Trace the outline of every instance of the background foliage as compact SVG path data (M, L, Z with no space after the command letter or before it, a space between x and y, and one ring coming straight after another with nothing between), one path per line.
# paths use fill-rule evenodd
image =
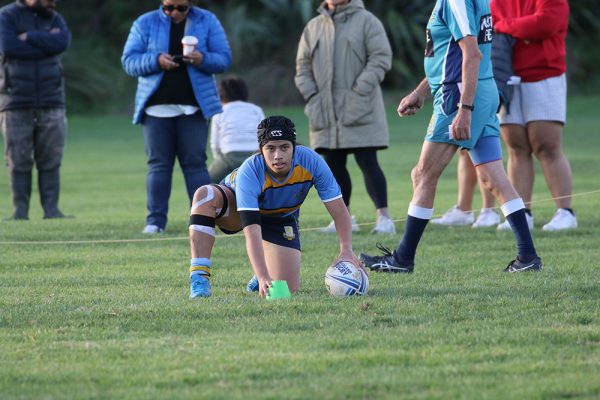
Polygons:
M318 0L195 0L196 4L217 13L226 30L234 53L234 64L230 72L240 75L249 81L252 99L264 105L298 104L301 100L293 84L294 62L298 41L305 23L316 14ZM87 0L83 1L64 1L59 4L59 10L65 17L73 33L73 43L64 60L71 111L79 112L93 109L99 111L129 111L136 82L122 72L120 60L122 48L133 20L143 13L157 8L160 0ZM403 89L411 86L422 76L422 55L424 43L424 28L434 0L364 0L366 7L381 19L385 26L394 51L393 69L386 77L385 86L389 89ZM568 38L570 90L593 92L600 88L600 48L596 45L600 39L600 8L595 0L571 0L570 34ZM5 0L0 5L11 3Z

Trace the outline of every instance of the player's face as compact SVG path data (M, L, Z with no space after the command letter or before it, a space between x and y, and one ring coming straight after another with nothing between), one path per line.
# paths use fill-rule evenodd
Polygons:
M262 153L268 168L275 178L285 178L290 170L294 151L294 147L292 142L287 140L274 140L266 143L262 148Z

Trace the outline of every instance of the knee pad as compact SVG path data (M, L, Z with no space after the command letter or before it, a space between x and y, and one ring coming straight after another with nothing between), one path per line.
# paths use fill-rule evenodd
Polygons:
M210 217L203 215L193 214L190 216L189 229L192 230L207 234L214 237L216 235L215 228L215 217Z

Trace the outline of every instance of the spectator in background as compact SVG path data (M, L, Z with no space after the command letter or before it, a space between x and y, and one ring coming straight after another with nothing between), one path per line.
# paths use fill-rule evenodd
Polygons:
M472 228L482 228L496 226L500 223L500 215L494 210L495 200L493 194L484 188L484 185L480 184L480 192L482 199L482 207L476 220L475 218L472 203L475 188L478 179L476 169L466 150L459 150L459 155L457 171L458 189L458 194L457 203L439 218L435 218L431 220L431 224L451 226L464 226L471 225Z
M5 154L14 209L11 219L20 220L28 219L29 207L32 185L32 171L35 163L38 172L38 184L41 203L45 218L65 218L58 206L60 189L60 169L67 133L63 71L60 57L70 44L70 33L62 16L55 10L55 0L18 0L0 9L0 56L2 60L0 71L0 125L4 136Z
M565 40L568 26L569 8L567 0L496 0L491 3L495 32L509 35L516 39L513 49L512 67L521 84L516 85L510 107L503 106L500 112L501 132L508 149L508 177L526 203L531 203L535 172L533 160L533 154L540 162L546 183L555 201L557 209L552 219L541 229L549 231L577 228L577 219L571 207L572 175L570 164L562 150L563 126L566 120L566 51ZM510 229L509 223L505 221L497 229ZM533 216L528 209L528 223L533 227Z
M179 161L190 202L196 189L210 182L206 161L206 149L208 138L208 119L222 111L213 74L223 72L231 65L231 50L224 31L216 16L208 11L192 5L190 0L163 0L159 9L142 15L133 23L121 59L123 67L128 74L138 78L138 82L133 123L142 124L147 157L148 171L146 184L148 213L143 234L154 234L164 231L167 223L168 204L171 190L173 168L176 157ZM184 36L197 38L196 47L188 54L182 55L182 40Z
M211 132L210 143L214 162L208 167L212 182L218 183L230 172L241 165L244 160L258 150L258 144L256 140L256 132L258 124L265 118L263 110L258 106L248 102L248 89L243 79L236 77L221 80L219 87L219 94L224 112L214 115L211 121Z
M395 234L394 224L388 213L387 183L383 172L377 160L377 150L388 148L389 138L387 122L380 84L386 72L391 68L392 52L382 23L364 7L362 0L325 0L318 9L320 15L309 21L302 34L297 51L295 84L306 101L305 113L309 117L311 146L323 156L341 187L345 204L349 207L352 189L352 181L346 165L348 155L353 154L362 172L368 194L375 204L377 219L373 233ZM336 228L333 222L324 231L335 232ZM353 232L359 229L353 216Z

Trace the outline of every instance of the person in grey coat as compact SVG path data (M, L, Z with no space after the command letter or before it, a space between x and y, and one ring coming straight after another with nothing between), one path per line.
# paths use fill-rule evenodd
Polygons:
M11 218L17 220L28 220L32 183L32 171L35 163L38 173L38 187L45 218L63 218L64 214L58 208L60 185L60 169L67 132L63 72L60 56L69 46L71 37L65 21L55 9L55 0L19 0L0 8L0 125L4 138L5 154L14 209Z
M351 177L346 167L347 155L353 154L363 174L367 191L375 205L378 217L373 233L395 234L394 224L388 213L386 178L377 160L377 150L388 148L389 136L385 110L380 84L386 73L391 67L392 51L382 23L365 8L362 0L325 0L318 9L320 15L308 21L300 40L296 60L295 84L306 101L305 113L309 119L310 131L310 145L324 157L341 188L345 204L349 207L352 188ZM322 231L335 232L335 224L331 224ZM359 230L353 216L353 231Z

